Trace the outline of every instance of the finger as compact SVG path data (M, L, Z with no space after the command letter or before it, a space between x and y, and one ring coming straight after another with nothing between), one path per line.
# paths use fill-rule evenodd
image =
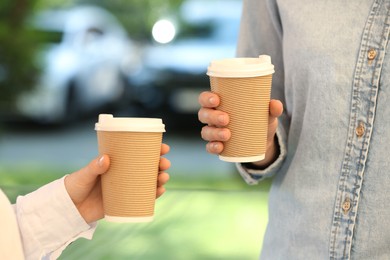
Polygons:
M201 131L201 137L206 141L226 141L230 139L231 135L231 133L229 129L225 128L218 128L210 126L204 126Z
M170 146L166 144L163 143L161 146L161 155L163 155L167 154L170 150Z
M218 106L220 102L219 96L216 94L209 91L204 91L199 95L198 100L199 104L203 107L208 108L214 108Z
M220 154L223 150L224 147L222 142L210 142L206 144L206 151L212 154Z
M166 191L165 187L161 186L162 187L157 187L156 192L156 198L158 198L162 196L165 192Z
M91 161L88 165L81 169L71 174L66 176L64 182L66 189L72 200L77 203L80 198L83 198L85 192L89 192L99 179L97 177L104 173L108 170L110 164L110 160L107 155L103 155L98 157Z
M109 155L103 155L98 157L93 160L86 166L78 171L75 172L68 176L73 179L77 179L79 184L86 184L96 180L97 176L98 176L104 173L108 170L110 164L110 160L108 156Z
M108 155L101 155L90 163L87 167L87 172L91 175L100 175L106 172L107 172L108 169L110 164L110 159Z
M159 187L164 185L168 182L170 178L169 174L165 172L160 172L162 173L159 173L157 181L157 186Z
M270 101L270 107L269 105L270 112L270 116L275 117L279 117L283 112L283 105L281 101L273 99L273 100Z
M169 169L171 165L170 159L169 161L167 158L162 157L160 158L159 169L160 171L164 171Z
M205 124L218 126L223 127L221 126L226 126L229 122L229 117L227 113L218 110L207 108L201 108L198 112L198 120L203 123Z
M270 109L269 116L269 125L276 125L277 123L277 119L283 112L283 104L278 100L271 100L270 102L269 111Z

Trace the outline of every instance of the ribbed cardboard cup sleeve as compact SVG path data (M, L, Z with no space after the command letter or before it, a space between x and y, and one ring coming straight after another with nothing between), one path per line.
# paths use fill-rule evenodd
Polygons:
M107 154L110 158L110 166L108 171L102 175L101 179L103 203L106 221L121 222L145 222L153 220L155 205L156 190L161 148L163 133L162 127L157 131L148 131L144 128L140 128L136 126L132 128L129 124L139 121L129 120L127 121L123 119L119 128L105 128L104 118L97 127L96 126L99 154ZM128 127L124 132L122 127L125 125ZM144 133L142 129L146 130Z
M257 58L238 58L224 59L211 62L208 68L208 74L210 78L211 91L217 94L220 98L220 104L217 109L227 113L230 119L227 127L231 132L231 137L228 141L224 142L224 148L219 157L222 160L232 162L247 162L258 161L264 159L266 150L269 112L269 107L272 79L272 75L274 72L274 67L271 63L270 57L266 55L262 55Z
M221 101L217 109L225 112L229 114L230 120L227 127L231 132L231 137L228 141L224 142L224 149L220 155L220 158L226 161L237 162L244 162L257 161L263 159L266 151L269 111L270 92L271 88L272 74L266 76L247 78L210 78L211 90L219 95Z

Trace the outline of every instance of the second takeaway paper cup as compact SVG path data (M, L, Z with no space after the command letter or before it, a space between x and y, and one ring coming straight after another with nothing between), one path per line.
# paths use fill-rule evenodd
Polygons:
M231 132L231 136L230 140L224 143L224 149L218 157L222 160L230 162L252 162L264 159L266 150L269 112L269 107L272 77L274 70L270 56L266 55L262 55L257 58L232 58L212 61L208 68L207 74L210 78L211 91L219 95L221 102L217 109L229 113L230 121L227 127Z
M108 114L101 114L98 121L95 126L97 133L99 152L101 154L107 154L110 158L110 166L108 172L101 176L102 186L103 203L105 214L105 220L112 222L148 222L153 220L154 214L156 191L157 180L163 132L165 132L165 127L161 119L155 118L138 118L114 117Z

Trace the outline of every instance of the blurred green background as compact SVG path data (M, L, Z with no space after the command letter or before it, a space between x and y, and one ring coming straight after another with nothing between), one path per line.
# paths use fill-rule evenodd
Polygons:
M269 185L268 180L256 187L247 186L235 175L224 172L224 177L215 177L215 172L205 172L196 177L185 178L180 173L170 172L171 179L167 186L167 192L156 201L155 217L154 221L150 223L123 224L111 223L101 220L92 240L80 239L71 244L63 253L60 258L65 260L84 259L92 260L135 259L149 260L162 259L187 259L191 260L208 259L254 260L258 258L267 221L267 197ZM36 170L28 169L9 169L0 168L0 186L13 201L17 195L26 193L56 178L63 176L64 172L53 169L37 168Z
M194 128L192 132L183 134L179 132L170 134L165 142L171 145L172 153L168 156L172 163L170 171L171 179L167 186L167 193L156 201L155 219L152 223L134 224L114 224L101 221L92 241L80 239L71 244L63 253L60 259L151 259L232 259L249 260L258 258L267 221L267 199L270 182L266 181L258 186L248 186L238 175L233 165L221 164L215 156L207 155L199 135L200 129ZM113 0L109 1L37 0L1 0L0 8L0 116L3 111L10 112L14 107L16 98L24 91L30 91L42 69L34 62L34 58L42 43L46 41L45 35L37 34L26 25L26 19L34 12L50 8L61 8L81 4L94 4L105 8L115 15L130 34L132 39L140 44L150 41L150 32L154 22L163 15L176 12L182 0ZM86 136L73 134L80 132L78 126L46 126L26 124L10 125L4 121L0 121L0 186L14 203L16 196L25 194L86 164L95 154L96 150L93 127L93 119L87 121ZM60 147L55 148L60 135L65 137L69 131L76 144L70 142L69 147L64 147L67 141L62 142ZM57 154L63 164L53 163L53 159L41 160L44 156ZM72 149L81 150L73 156Z

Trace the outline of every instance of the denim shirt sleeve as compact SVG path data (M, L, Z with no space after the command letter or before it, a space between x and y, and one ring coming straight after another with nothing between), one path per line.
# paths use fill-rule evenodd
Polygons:
M280 126L277 130L276 134L279 146L280 153L278 157L271 165L266 168L262 170L252 169L245 167L245 165L241 163L237 163L236 166L240 174L247 184L251 185L255 185L266 178L271 177L279 170L285 158L287 153L286 144L286 138L284 130Z

